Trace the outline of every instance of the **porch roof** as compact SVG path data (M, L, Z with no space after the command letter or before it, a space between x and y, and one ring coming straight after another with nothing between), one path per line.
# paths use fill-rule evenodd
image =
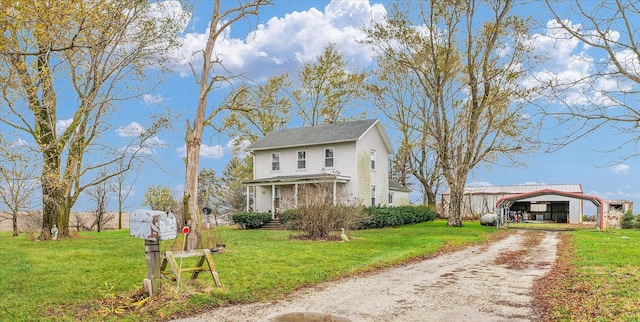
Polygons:
M321 173L319 174L308 174L300 175L280 176L265 178L251 180L242 182L245 184L251 186L255 186L267 184L281 185L284 184L305 183L322 182L334 182L345 183L349 181L351 177L342 175L334 174Z

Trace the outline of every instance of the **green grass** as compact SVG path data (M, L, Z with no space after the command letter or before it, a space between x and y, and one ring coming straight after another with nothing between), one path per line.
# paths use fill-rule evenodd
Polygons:
M569 270L562 272L563 276L557 286L553 287L547 294L553 304L551 314L554 320L563 321L640 321L640 244L640 231L613 229L602 231L592 229L588 230L577 230L570 233L568 258L564 260Z
M109 231L98 233L82 233L79 238L45 242L32 241L23 236L14 238L7 233L0 234L0 261L3 266L0 270L0 320L22 321L45 320L156 320L203 310L212 306L275 299L304 286L399 263L431 254L447 244L454 245L480 242L496 231L495 227L484 227L476 223L467 223L461 228L447 228L444 220L395 228L350 232L353 242L303 241L289 238L291 231L242 230L226 227L217 232L226 244L226 253L213 256L224 288L211 290L213 283L210 275L202 274L193 284L183 277L183 289L178 289L175 282L165 282L163 296L140 309L117 314L111 313L110 299L125 298L141 289L142 279L146 278L146 265L143 240L129 237L127 231ZM194 285L209 292L184 296ZM181 242L177 240L161 243L161 251Z
M591 286L591 291L594 296L593 301L593 308L599 311L598 315L602 321L614 319L622 321L640 321L640 230L630 230L610 229L603 232L593 230L587 231L577 231L573 233L572 239L576 246L576 256L574 264L577 269L580 282ZM593 309L589 304L587 309Z

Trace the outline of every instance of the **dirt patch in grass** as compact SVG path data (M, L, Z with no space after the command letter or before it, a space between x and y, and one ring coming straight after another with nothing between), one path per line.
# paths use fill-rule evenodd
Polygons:
M522 270L528 267L532 262L532 253L540 243L544 236L545 232L533 231L528 231L523 234L524 240L519 244L514 246L515 250L509 250L502 253L495 259L494 263L497 265L505 265L508 269Z

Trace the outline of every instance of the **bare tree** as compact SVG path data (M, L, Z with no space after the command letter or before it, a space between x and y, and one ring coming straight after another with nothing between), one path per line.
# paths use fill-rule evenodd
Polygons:
M367 30L369 38L367 43L374 47L380 60L386 59L392 62L396 72L404 76L414 86L413 95L406 99L415 101L410 115L425 125L411 130L426 133L425 149L433 148L437 157L438 167L442 173L451 192L448 226L461 226L464 187L469 173L480 164L515 160L515 154L523 152L523 131L528 128L515 101L526 93L518 85L526 73L528 50L525 41L528 37L528 26L523 19L511 13L517 1L505 0L477 1L472 0L454 1L430 1L417 4L410 2L406 8L394 7L386 23L377 24ZM420 17L417 25L412 21L415 16Z
M113 218L113 215L109 215L107 211L110 196L109 196L112 191L110 188L110 181L103 181L98 184L92 186L85 190L88 198L94 203L95 207L91 212L93 215L93 220L91 228L96 227L97 232L101 232L104 225Z
M239 0L234 7L226 8L222 7L226 2L219 0L214 0L207 42L204 49L196 53L202 57L202 66L198 68L192 67L194 77L199 87L199 93L195 116L192 125L187 120L187 127L185 135L186 153L186 181L183 199L183 215L186 224L193 228L187 237L187 249L196 249L198 241L198 233L202 224L202 218L198 206L198 189L199 157L204 127L213 123L214 118L221 112L228 108L224 106L215 109L207 115L207 99L211 91L223 82L228 81L236 75L226 75L222 59L214 50L216 42L231 25L242 19L257 15L260 7L271 4L271 0Z
M550 142L555 149L560 148L603 127L615 128L619 133L628 135L626 139L613 147L615 151L629 145L637 147L626 158L640 155L637 148L640 141L640 109L637 98L640 93L640 8L636 1L627 0L588 2L573 0L567 2L568 10L558 10L555 2L547 0L546 3L555 22L546 27L556 29L552 34L558 37L558 41L572 41L577 40L585 46L581 51L581 56L591 65L587 71L573 78L563 77L559 74L545 73L539 74L540 80L551 85L551 90L544 93L556 98L552 104L560 104L561 108L545 107L544 112L546 117L544 121L571 130L567 134Z
M184 15L168 16L164 14L174 3L137 0L90 1L80 0L58 1L21 1L3 2L0 24L4 28L0 41L0 80L4 115L0 116L0 121L23 134L37 144L40 153L43 218L42 237L46 237L52 226L58 224L61 236L68 236L71 209L83 190L108 179L119 173L112 173L95 181L82 180L118 160L126 160L124 164L140 155L144 145L168 120L164 117L156 118L157 123L132 140L126 150L100 145L99 137L111 126L106 122L121 101L141 96L150 89L138 85L159 82L148 76L161 74L158 68L168 56L169 50L177 45L177 37L186 21ZM61 118L68 115L70 119L66 122Z
M0 199L3 204L7 206L9 217L12 222L12 236L18 236L18 217L21 211L30 210L33 204L34 193L39 185L37 178L36 168L29 158L33 155L25 146L17 145L10 145L5 142L0 134Z
M110 190L116 195L116 199L118 211L118 229L122 229L122 222L123 212L127 206L125 203L129 197L134 191L134 185L138 178L140 169L140 164L132 166L128 171L122 171L128 166L122 162L118 162L118 165L121 171L117 171L118 174L113 179L113 181L110 185Z

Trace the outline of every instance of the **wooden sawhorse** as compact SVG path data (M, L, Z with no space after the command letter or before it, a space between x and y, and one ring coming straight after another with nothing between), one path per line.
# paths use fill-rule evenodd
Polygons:
M217 287L222 287L211 253L209 249L197 249L199 250L183 251L166 251L160 269L162 276L174 280L176 280L180 278L184 272L192 272L191 279L196 279L201 271L207 271L211 273ZM195 267L180 267L176 261L178 259L194 257L199 257L200 257ZM167 263L170 267L170 270L167 270ZM206 260L207 265L204 265Z

